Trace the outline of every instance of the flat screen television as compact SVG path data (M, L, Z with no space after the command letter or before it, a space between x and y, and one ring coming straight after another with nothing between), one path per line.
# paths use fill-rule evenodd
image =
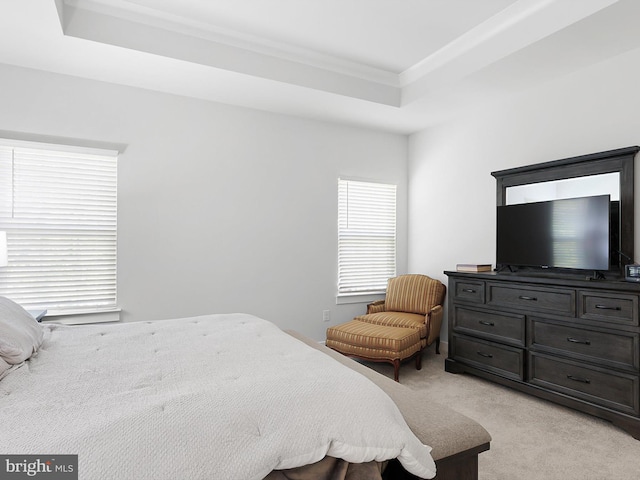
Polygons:
M611 265L611 234L610 221L611 211L609 195L594 196L501 206L497 206L497 266L533 267L603 271L609 270Z

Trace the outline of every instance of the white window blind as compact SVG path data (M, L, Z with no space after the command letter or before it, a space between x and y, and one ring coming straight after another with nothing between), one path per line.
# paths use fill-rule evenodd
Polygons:
M396 186L392 185L339 179L338 218L338 295L345 295L383 293L386 289L388 279L396 275Z
M0 140L0 230L7 231L8 267L0 268L0 294L14 300L26 308L47 309L50 314L97 312L116 308L117 152L4 140Z

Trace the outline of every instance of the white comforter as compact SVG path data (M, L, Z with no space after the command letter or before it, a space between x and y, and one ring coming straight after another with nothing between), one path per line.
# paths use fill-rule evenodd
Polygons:
M368 379L280 331L275 325L250 315L232 314L114 325L72 326L47 325L44 344L36 356L0 381L0 454L78 454L80 479L123 479L152 480L207 479L242 480L261 479L274 469L285 469L312 463L328 455L354 462L379 461L397 457L408 471L425 479L435 476L435 466L429 452L410 431L392 400Z

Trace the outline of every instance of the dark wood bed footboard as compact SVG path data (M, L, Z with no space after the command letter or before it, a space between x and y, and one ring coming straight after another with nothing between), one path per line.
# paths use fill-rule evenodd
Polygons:
M437 474L434 480L478 480L478 454L490 449L490 443L486 443L477 447L443 458L436 460ZM419 480L417 477L405 471L399 461L395 460L390 461L383 475L383 480Z
M490 443L486 443L475 448L446 457L436 461L437 471L436 480L478 480L478 454L490 449Z

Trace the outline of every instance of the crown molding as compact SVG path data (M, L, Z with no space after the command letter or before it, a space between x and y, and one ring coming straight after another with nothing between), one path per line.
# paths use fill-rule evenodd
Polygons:
M563 0L520 0L458 38L438 51L403 72L399 76L399 83L402 90L402 105L407 105L434 91L456 82L525 48L619 1L620 0L581 0L581 2L567 2Z
M266 38L171 14L124 0L57 0L62 4L63 14L68 20L76 17L82 12L91 12L104 18L111 17L157 29L199 39L215 44L223 45L255 53L337 73L393 87L398 87L398 73L338 57L288 43L279 42Z
M604 8L620 0L583 0L576 2L561 0L519 0L401 73L393 72L293 45L275 41L169 13L129 0L55 0L64 35L189 63L297 86L398 108L408 105L438 92Z

